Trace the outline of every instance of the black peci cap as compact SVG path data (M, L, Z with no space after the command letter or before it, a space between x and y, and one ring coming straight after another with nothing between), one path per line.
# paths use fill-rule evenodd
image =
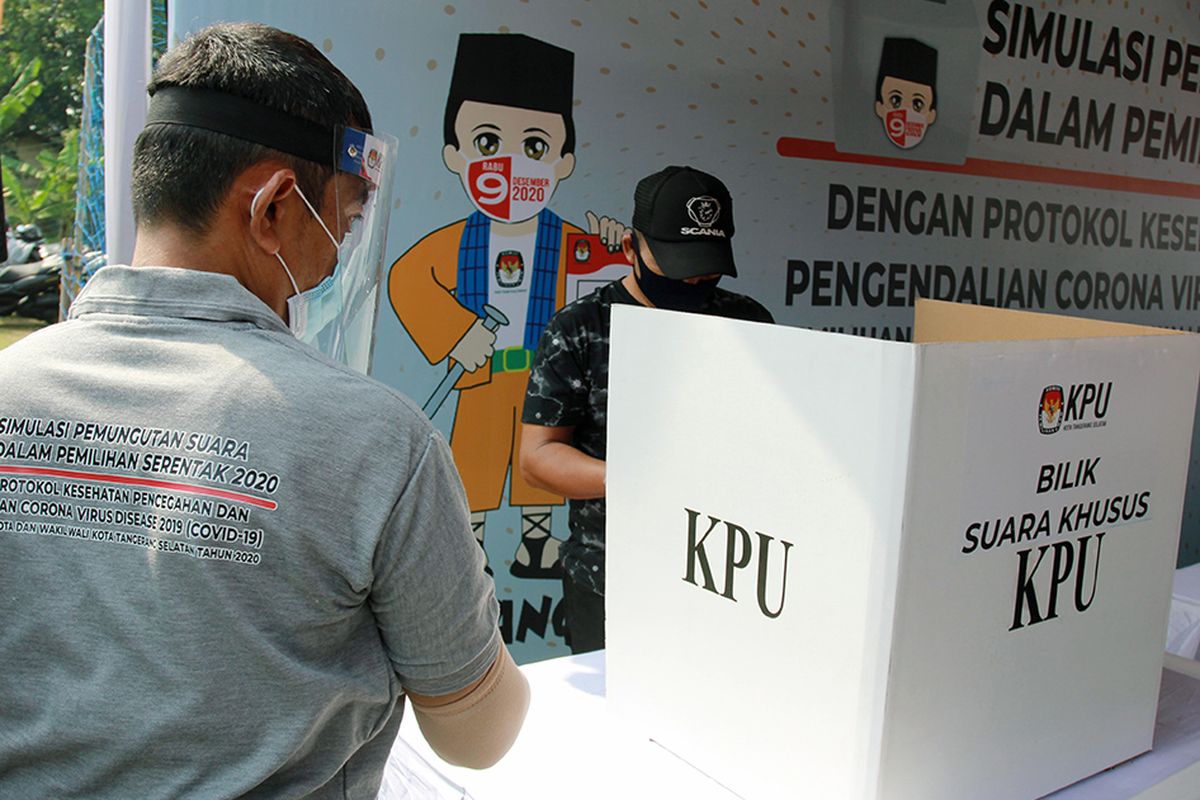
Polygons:
M731 196L723 183L713 176L687 166L670 166L639 181L635 190L632 226L645 240L659 267L667 277L677 280L711 274L737 276L730 240L734 233Z
M890 77L930 86L936 93L938 60L937 50L915 39L889 37L884 39L876 84L876 94L878 98L884 78ZM937 103L931 103L935 108Z
M560 114L569 119L572 111L574 53L523 34L460 34L449 95L451 101L473 101Z

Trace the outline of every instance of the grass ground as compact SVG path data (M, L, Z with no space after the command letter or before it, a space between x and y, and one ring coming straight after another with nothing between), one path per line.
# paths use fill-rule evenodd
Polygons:
M46 325L42 322L37 320L14 316L0 317L0 350Z

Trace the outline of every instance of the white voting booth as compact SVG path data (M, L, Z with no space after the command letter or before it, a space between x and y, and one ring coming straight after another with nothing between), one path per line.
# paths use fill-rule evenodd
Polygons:
M607 479L607 693L612 706L653 739L745 798L1035 798L1150 749L1200 367L1200 338L1136 326L924 301L917 308L916 343L899 343L623 306L613 308Z

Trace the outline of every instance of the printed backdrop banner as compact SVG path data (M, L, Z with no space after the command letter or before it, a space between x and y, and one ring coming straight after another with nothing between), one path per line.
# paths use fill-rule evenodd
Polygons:
M257 19L312 39L365 92L378 129L401 137L384 280L375 329L371 373L422 403L452 443L501 598L504 634L522 662L564 653L559 588L551 564L568 532L562 499L524 484L517 463L521 394L537 336L554 309L626 269L609 251L629 222L635 181L667 164L690 164L721 176L733 194L739 279L726 285L759 299L782 324L891 340L910 340L917 296L1195 330L1200 326L1200 281L1194 269L1200 247L1200 114L1200 7L1195 3L1034 4L1002 0L678 1L498 0L490 3L361 1L349 11L333 4L276 0L175 0L170 9L173 38L216 20ZM1180 564L1200 560L1200 491L1191 478Z

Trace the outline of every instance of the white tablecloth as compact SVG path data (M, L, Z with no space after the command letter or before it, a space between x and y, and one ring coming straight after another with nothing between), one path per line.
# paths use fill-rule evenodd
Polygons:
M520 738L501 762L489 770L477 771L453 767L437 759L423 739L412 713L406 713L397 744L392 750L380 800L407 800L411 798L451 800L641 800L645 798L686 798L690 800L738 800L737 796L654 743L629 734L605 703L604 652L583 655L552 659L522 667L532 688L531 706ZM416 773L417 790L405 787L415 781L410 773Z
M1200 659L1200 563L1177 571L1174 580L1166 646L1166 651L1186 658Z
M406 715L386 772L380 800L562 800L684 798L691 800L738 800L738 796L651 741L633 735L609 711L604 699L604 661L602 652L547 661L523 667L532 687L532 703L525 727L511 752L495 768L479 771L450 767L435 756L425 743L411 714ZM1153 751L1049 796L1053 800L1196 800L1200 797L1200 665L1192 666L1194 677L1164 670Z

